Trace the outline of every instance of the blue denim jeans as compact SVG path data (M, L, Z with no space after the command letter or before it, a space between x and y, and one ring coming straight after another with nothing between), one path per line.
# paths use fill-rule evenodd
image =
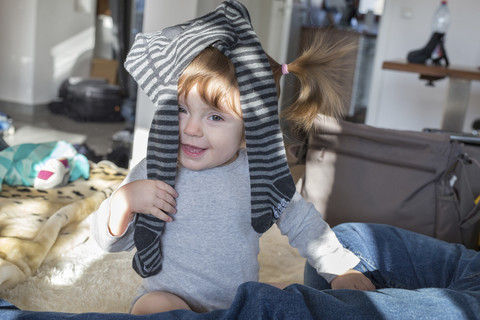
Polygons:
M345 319L367 319L370 314L373 318L396 319L480 319L480 253L458 244L451 244L426 236L390 226L374 224L350 223L336 226L333 229L342 244L356 254L361 260L356 269L368 276L378 289L372 292L365 292L345 290L332 290L329 284L319 276L307 262L305 268L304 281L305 285L318 289L337 298L333 303L339 308L349 307L336 314Z

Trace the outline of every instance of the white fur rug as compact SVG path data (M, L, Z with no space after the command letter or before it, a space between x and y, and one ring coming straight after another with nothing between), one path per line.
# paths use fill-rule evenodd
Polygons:
M133 252L123 253L105 253L98 247L93 239L89 238L86 242L60 257L42 265L34 276L13 288L0 291L0 298L4 299L24 310L69 312L73 313L92 312L128 312L131 300L135 295L141 279L132 269L131 264ZM269 282L302 283L303 279L303 268L305 260L299 256L296 250L288 245L288 239L280 234L279 230L274 226L261 237L261 252L259 258L261 267L260 274L260 281ZM83 226L88 230L88 218Z

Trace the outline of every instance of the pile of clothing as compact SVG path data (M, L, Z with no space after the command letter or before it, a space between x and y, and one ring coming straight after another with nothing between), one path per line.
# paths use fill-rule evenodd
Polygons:
M78 153L74 146L64 140L44 143L28 143L12 146L8 146L0 151L0 190L3 183L13 186L33 186L38 189L47 189L62 186L69 182L74 181L80 178L88 179L90 166L87 158L82 154Z

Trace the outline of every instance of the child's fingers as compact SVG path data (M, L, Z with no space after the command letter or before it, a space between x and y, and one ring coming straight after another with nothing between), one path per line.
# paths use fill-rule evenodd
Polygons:
M168 188L160 188L155 192L153 201L153 205L161 210L162 210L167 213L172 214L176 213L176 202L175 198L177 195L175 190L169 186L165 184ZM172 189L174 192L174 194L171 193Z
M178 198L178 194L174 188L168 184L162 181L156 181L156 187L164 191L169 194L174 198Z
M371 283L370 279L366 278L366 283L367 281L366 285L367 291L372 291L376 290L376 288L372 282Z
M171 196L163 194L161 196L168 198L171 198L170 201L171 202L167 201L161 197L158 197L154 200L153 205L155 208L159 209L164 212L170 214L174 214L176 213L175 202Z
M357 284L355 287L357 287L357 289L365 291L372 291L376 289L372 282L371 283L370 279L363 275L360 275L362 276L358 279Z
M156 207L152 207L152 208L149 213L161 220L167 222L172 222L173 220L170 216L163 211Z
M176 201L174 197L170 194L164 191L160 191L162 192L157 192L156 197L156 206L165 211L165 210L169 212L169 213L173 213L169 207L171 207L175 208L176 206ZM166 208L162 207L165 205L166 205L167 204L170 206ZM160 202L165 202L166 204L161 205L163 204Z

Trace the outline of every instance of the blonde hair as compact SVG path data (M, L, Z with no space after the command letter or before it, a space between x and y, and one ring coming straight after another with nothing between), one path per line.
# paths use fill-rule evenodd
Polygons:
M178 83L178 95L186 97L191 89L196 85L199 94L207 104L220 110L228 111L232 111L241 118L243 118L240 102L240 96L234 66L230 59L229 59L217 49L211 47L207 47L189 64L180 77Z
M345 57L357 47L351 42L345 39L332 44L325 36L313 36L309 45L298 58L288 64L288 72L296 76L300 84L296 100L279 115L283 118L292 122L297 129L307 132L312 128L315 118L320 114L338 118L343 115L344 105L344 96L340 80L341 75L345 72L347 65ZM199 93L206 103L221 110L232 111L239 117L243 118L241 109L239 89L234 66L230 59L213 47L206 47L187 67L179 78L178 87L178 94L187 96L190 90L196 85ZM280 96L280 80L282 76L282 65L267 55L273 74L277 90L277 95Z
M294 74L299 81L300 86L297 99L289 106L282 111L281 117L292 122L296 128L307 132L313 127L313 123L318 114L322 114L338 118L343 116L345 95L340 80L340 78L348 66L348 60L344 58L356 48L355 44L346 39L333 43L323 34L322 36L312 36L310 43L300 56L292 62L287 64L289 74ZM279 84L282 73L282 66L272 58L268 56L277 86L277 91L279 95Z

